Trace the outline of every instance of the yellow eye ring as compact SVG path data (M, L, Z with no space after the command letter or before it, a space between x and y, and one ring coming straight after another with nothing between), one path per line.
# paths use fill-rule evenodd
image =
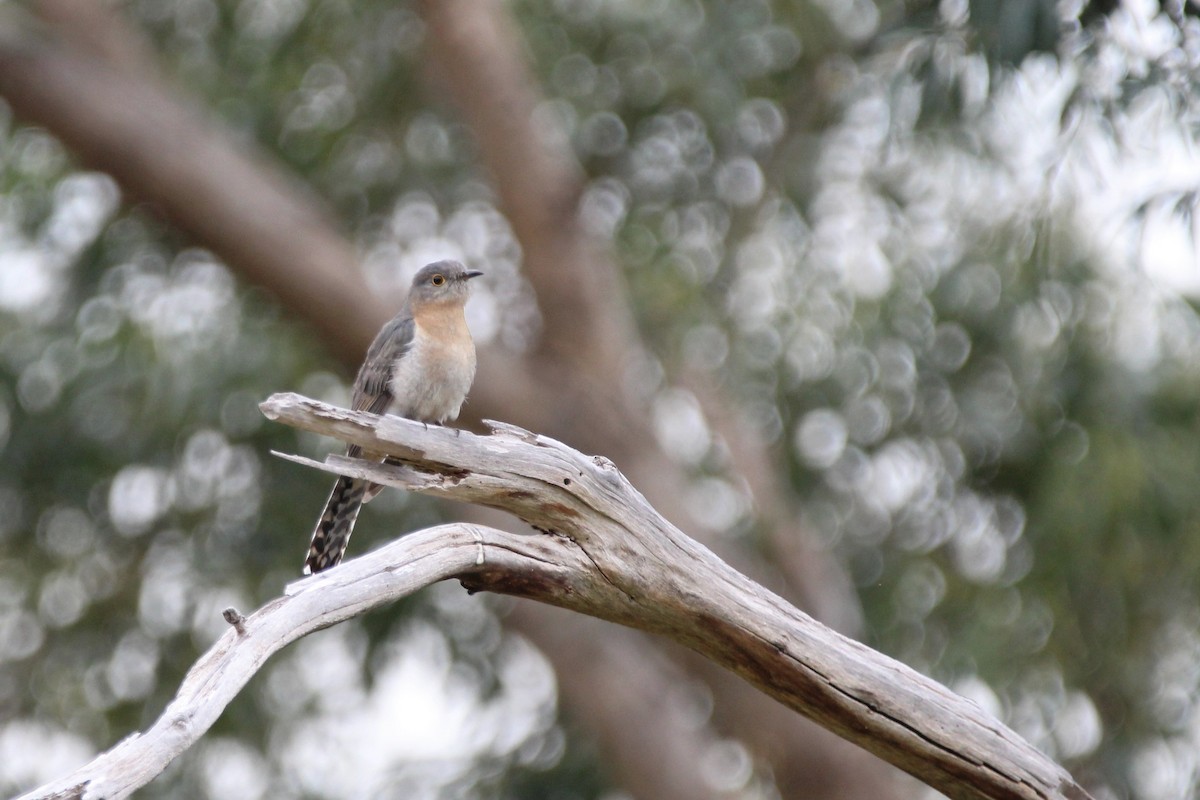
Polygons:
M435 274L431 279L431 283L435 286L440 286L446 283L446 277L440 274Z

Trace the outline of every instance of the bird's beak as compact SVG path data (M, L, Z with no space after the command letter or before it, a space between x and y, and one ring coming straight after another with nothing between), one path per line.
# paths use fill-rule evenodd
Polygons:
M470 279L478 277L484 274L483 272L475 270L471 270L464 273L465 279Z

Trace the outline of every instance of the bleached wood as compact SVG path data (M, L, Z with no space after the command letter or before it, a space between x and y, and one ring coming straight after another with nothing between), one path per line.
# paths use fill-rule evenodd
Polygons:
M478 569L480 559L498 569L540 573L549 580L558 568L545 561L544 544L534 537L522 537L480 526L452 524L417 531L336 569L288 585L285 594L245 617L231 608L224 613L231 626L190 669L173 700L148 731L133 734L70 775L22 795L18 800L76 799L81 800L121 800L160 774L173 759L200 739L270 656L304 635L393 602L435 582Z
M546 581L486 568L462 577L466 586L528 597L668 637L725 666L777 700L955 798L1087 798L1087 794L1066 771L980 707L899 662L832 631L736 571L662 518L608 460L588 457L552 439L496 423L489 437L431 427L399 418L347 412L291 394L272 396L262 407L268 418L392 454L404 463L377 465L334 457L329 465L311 465L421 492L498 508L514 514L541 532L554 564L583 565L582 573L569 566L558 580Z
M280 394L261 404L268 418L392 454L397 463L378 464L335 456L322 463L295 456L283 457L323 470L509 511L529 523L536 531L522 535L474 525L447 525L409 534L374 552L289 586L285 594L247 617L228 614L232 626L189 672L175 699L149 731L125 740L70 776L22 796L21 800L57 797L122 798L157 775L177 755L197 740L270 655L303 635L400 598L438 580L457 578L468 588L530 598L669 637L733 671L769 695L955 798L1089 798L1066 771L978 706L894 660L825 627L733 569L662 518L608 460L589 457L551 439L496 422L487 436L334 408L294 394Z

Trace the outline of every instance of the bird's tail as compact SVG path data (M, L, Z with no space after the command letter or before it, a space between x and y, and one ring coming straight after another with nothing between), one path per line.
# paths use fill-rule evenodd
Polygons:
M303 571L306 575L322 571L338 564L342 558L364 499L364 494L371 485L368 481L341 476L335 484L328 501L314 531Z

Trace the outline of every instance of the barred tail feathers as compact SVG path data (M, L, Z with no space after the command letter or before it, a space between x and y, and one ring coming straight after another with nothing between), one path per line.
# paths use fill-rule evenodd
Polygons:
M315 528L303 571L305 575L319 572L336 565L341 561L370 483L365 480L341 476L335 484L322 514Z

